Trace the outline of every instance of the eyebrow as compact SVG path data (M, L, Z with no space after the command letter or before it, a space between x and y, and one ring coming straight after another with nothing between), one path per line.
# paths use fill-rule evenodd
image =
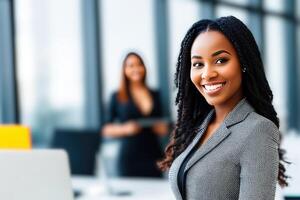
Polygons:
M215 52L211 55L213 57L218 55L222 53L226 53L230 55L231 55L228 51L224 50L220 50ZM198 59L202 59L202 57L197 55L193 55L195 56L192 56L192 60L193 58Z

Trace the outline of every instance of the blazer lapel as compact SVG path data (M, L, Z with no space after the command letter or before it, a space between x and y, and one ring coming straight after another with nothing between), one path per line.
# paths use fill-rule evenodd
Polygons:
M226 117L224 121L216 131L195 153L188 162L185 169L185 173L197 162L200 160L211 151L215 148L224 140L229 136L231 132L229 128L231 126L242 121L246 118L248 114L254 110L248 103L244 97L234 108ZM194 143L199 144L199 140L203 134L202 132L200 137L194 138L198 141L193 141Z
M244 97L226 117L224 121L217 130L208 141L201 146L195 153L188 162L185 169L186 174L192 166L199 161L206 155L215 148L229 136L231 132L229 128L231 126L242 121L246 118L248 114L254 110ZM179 169L182 164L184 160L194 147L198 144L200 139L206 130L210 121L211 121L212 117L215 112L214 110L211 110L203 122L200 126L199 131L195 137L192 142L174 161L172 165L177 166L172 170L170 170L169 175L171 186L175 195L177 200L182 200L182 197L178 187L177 180Z
M190 145L184 150L182 154L175 159L173 164L174 166L178 166L178 168L174 169L175 170L169 172L169 177L171 181L171 187L172 187L176 197L176 199L181 200L182 200L182 196L180 192L178 187L177 180L179 169L182 163L186 157L197 143L205 131L214 113L214 110L211 110L207 116L204 120L199 129L199 131L195 137Z
M212 137L208 139L208 140L204 145L200 147L198 151L195 152L195 154L188 162L185 169L185 173L188 170L197 162L207 154L215 148L216 148L219 143L220 143L231 133L229 129L222 123L220 127L218 129L213 135ZM197 143L198 145L198 142Z

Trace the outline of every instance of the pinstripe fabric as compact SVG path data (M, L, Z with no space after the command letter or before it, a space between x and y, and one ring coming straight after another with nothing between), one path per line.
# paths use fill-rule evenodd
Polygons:
M177 183L177 178L179 169L184 159L195 145L198 144L201 137L205 131L215 111L211 111L201 125L198 133L192 142L186 149L186 150L175 159L169 171L169 179L172 189L177 200L269 200L274 199L279 160L278 154L279 136L279 130L271 121L256 113L246 99L242 99L226 117L224 121L216 131L194 154L188 162L185 168L186 178L186 198L181 196Z

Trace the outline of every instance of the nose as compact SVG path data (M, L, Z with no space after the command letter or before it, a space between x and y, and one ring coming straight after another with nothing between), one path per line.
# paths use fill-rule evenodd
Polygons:
M208 80L210 79L218 76L218 74L212 67L208 66L206 66L203 70L201 76L202 79Z
M142 69L142 67L138 65L135 65L131 68L135 71L143 70Z

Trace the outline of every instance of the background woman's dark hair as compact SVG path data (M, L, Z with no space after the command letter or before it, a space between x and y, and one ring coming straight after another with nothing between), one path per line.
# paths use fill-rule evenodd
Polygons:
M248 101L254 108L257 113L269 119L279 128L279 120L276 112L272 104L273 95L265 75L264 69L260 53L258 47L252 34L248 28L239 20L232 16L218 18L215 20L201 20L195 23L188 31L181 44L180 52L178 57L177 66L175 77L175 84L178 89L177 97L175 102L178 107L177 114L177 121L170 142L166 148L165 153L165 158L159 164L160 168L164 170L168 169L174 160L191 142L195 136L199 125L212 108L194 86L190 79L191 53L191 47L195 39L200 33L211 30L223 33L232 44L237 52L241 66L246 69L246 73L242 73L242 85L244 93ZM279 166L278 181L281 186L287 186L287 181L288 176L285 175L285 168L282 162L286 162L283 157L284 151L279 148L279 155L280 161Z
M129 88L129 84L130 84L128 79L126 76L125 72L126 62L127 60L130 56L134 56L138 58L139 60L141 65L143 66L145 70L145 74L142 81L146 88L148 89L148 88L146 84L146 68L144 62L142 58L138 53L134 52L130 52L128 53L127 53L123 60L122 65L122 74L121 81L117 95L117 98L119 102L127 102L130 94Z

